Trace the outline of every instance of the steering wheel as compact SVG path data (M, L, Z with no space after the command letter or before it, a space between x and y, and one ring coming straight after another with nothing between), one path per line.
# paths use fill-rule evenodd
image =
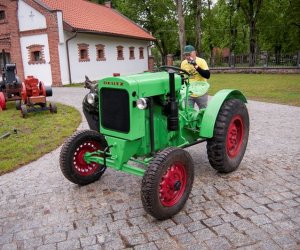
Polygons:
M172 66L161 66L160 69L169 72L167 73L172 73L172 70L176 72L173 73L176 73L180 75L187 74L185 75L191 76L191 74L185 70L182 69L178 67Z

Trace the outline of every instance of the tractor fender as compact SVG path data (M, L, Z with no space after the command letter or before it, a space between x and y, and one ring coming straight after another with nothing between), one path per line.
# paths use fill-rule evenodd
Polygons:
M208 105L204 113L203 118L201 123L200 136L200 137L207 138L212 138L213 136L214 130L214 126L220 109L225 100L232 99L239 99L245 103L247 103L247 100L243 93L238 90L232 89L224 89L220 91L219 91L213 96Z

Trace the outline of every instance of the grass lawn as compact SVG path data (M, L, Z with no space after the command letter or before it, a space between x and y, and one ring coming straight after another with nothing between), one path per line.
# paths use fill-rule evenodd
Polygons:
M39 158L46 153L50 152L58 147L63 143L64 139L73 133L79 125L81 121L81 115L76 109L62 104L57 104L58 113L54 114L50 113L50 111L46 111L35 113L29 113L26 119L21 118L20 111L15 109L14 102L8 102L6 111L0 112L0 137L9 131L10 136L0 139L0 175L13 170L21 166ZM13 133L15 128L18 133Z
M209 93L210 95L214 95L217 91L226 88L233 88L241 90L246 96L250 100L254 100L274 103L291 105L296 106L300 106L300 74L216 74L212 73L209 82L211 86Z

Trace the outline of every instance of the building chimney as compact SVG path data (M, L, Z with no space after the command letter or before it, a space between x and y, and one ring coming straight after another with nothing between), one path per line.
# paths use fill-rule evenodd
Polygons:
M105 4L104 2L105 7L110 8L112 8L112 4L111 1L105 1Z

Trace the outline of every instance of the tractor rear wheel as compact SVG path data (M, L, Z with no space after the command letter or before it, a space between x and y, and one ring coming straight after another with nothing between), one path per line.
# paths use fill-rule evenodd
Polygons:
M57 113L57 107L55 103L51 102L50 101L49 108L50 112L53 113Z
M178 213L182 209L186 202L191 191L194 178L194 168L193 161L189 153L182 149L178 148L167 148L156 155L150 163L146 171L142 181L141 194L142 202L145 210L154 217L160 220L168 219Z
M60 167L63 174L68 180L76 184L82 185L86 185L96 181L102 176L106 168L102 165L92 162L88 164L84 159L85 153L89 152L93 152L99 150L103 150L107 147L107 143L105 139L99 132L92 130L84 130L75 132L72 136L67 139L62 148L60 154Z
M218 114L214 129L214 134L213 138L207 140L207 148L208 158L210 163L212 167L220 172L224 173L228 173L233 171L237 169L241 162L243 158L247 145L249 133L249 117L247 109L245 103L238 99L229 99L224 102Z

